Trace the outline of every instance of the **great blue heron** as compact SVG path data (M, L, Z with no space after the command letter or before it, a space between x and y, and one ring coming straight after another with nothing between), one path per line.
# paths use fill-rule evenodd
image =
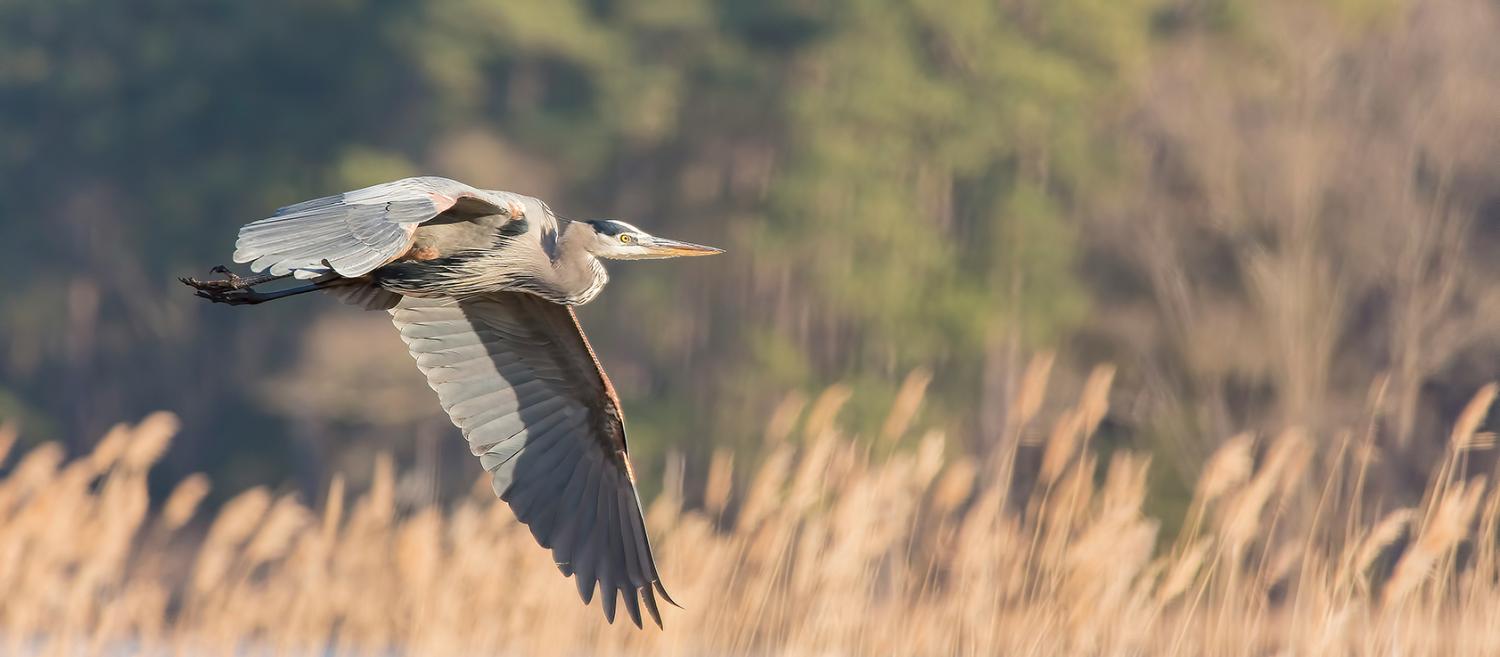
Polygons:
M263 274L241 278L218 266L225 280L182 280L211 302L254 304L320 289L370 309L386 309L444 408L492 477L492 487L553 557L565 576L573 576L585 605L591 601L597 580L604 615L613 623L618 592L634 624L641 626L641 603L660 627L656 595L675 605L660 581L646 533L629 457L619 399L582 331L572 307L596 298L608 280L599 258L645 259L716 254L720 249L655 237L629 224L615 220L572 221L558 217L539 199L508 192L483 190L444 178L419 176L287 206L240 229L233 260ZM308 281L302 285L267 293L254 287L287 277Z

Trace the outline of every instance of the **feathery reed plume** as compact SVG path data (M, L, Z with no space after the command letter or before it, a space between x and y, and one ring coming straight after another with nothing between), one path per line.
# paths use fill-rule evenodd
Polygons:
M805 436L816 437L832 428L837 415L852 394L851 388L844 385L834 385L828 387L814 402L808 413L807 419L803 432Z
M725 449L717 449L713 454L708 472L704 493L704 502L706 510L715 517L721 517L727 507L733 483L733 454Z
M263 487L255 487L244 492L227 502L209 529L200 552L193 576L194 588L202 593L211 590L221 582L227 573L238 546L252 534L270 505L271 495Z
M164 530L171 531L181 527L191 519L201 502L208 493L211 487L208 478L199 472L182 479L173 490L164 504L161 514L162 526Z
M1151 461L1151 457L1128 452L1118 452L1110 458L1101 499L1102 503L1101 514L1106 515L1122 515L1135 516L1139 514L1145 502L1149 470Z
M19 436L19 430L17 425L11 421L8 420L4 421L0 421L0 464L4 463Z
M1423 521L1424 530L1438 511L1439 505L1455 478L1461 476L1460 467L1467 462L1469 450L1478 449L1475 439L1476 432L1483 422L1496 395L1498 385L1491 383L1480 388L1460 413L1449 436L1448 453L1438 473L1429 484L1425 498Z
M1047 386L1055 356L1051 351L1036 355L1030 360L1022 376L1021 381L1012 405L1013 409L1012 424L1017 427L1027 425L1038 413L1045 398Z
M756 526L776 508L792 462L793 450L787 445L782 445L771 453L749 486L739 513L738 524L739 529L746 530Z
M174 414L163 412L156 412L147 416L134 428L127 448L121 458L122 465L133 470L146 470L159 459L179 429L180 423Z
M893 443L906 433L921 406L932 377L931 370L919 367L908 374L898 391L880 431L881 443L887 445Z
M787 504L794 509L801 509L814 503L820 498L826 482L827 471L838 445L832 435L826 432L809 438L809 442L797 459L796 467L786 498Z
M1485 487L1483 478L1472 481L1458 482L1437 504L1434 513L1415 541L1399 561L1383 595L1382 605L1389 608L1400 603L1427 578L1434 564L1467 536Z
M393 457L387 452L379 452L375 457L370 489L355 510L360 519L380 527L389 526L395 514L395 471Z
M322 545L331 545L337 535L345 504L345 481L342 475L336 473L330 481L324 507L320 536Z
M1248 433L1240 433L1227 440L1207 461L1197 482L1194 497L1197 504L1207 504L1247 481L1254 467L1253 453L1253 436Z
M132 437L124 424L117 424L106 432L105 436L98 441L89 455L89 460L93 469L97 472L101 472L112 466L124 453Z
M918 443L911 484L914 489L926 490L943 467L946 448L946 437L941 431L933 430L924 434Z
M265 520L246 546L243 555L248 565L252 567L283 556L290 547L298 533L306 526L311 524L307 512L292 494L279 498L266 516Z
M1081 430L1084 436L1092 436L1109 411L1109 395L1116 369L1111 365L1102 365L1094 368L1085 383L1078 408L1081 424Z
M978 469L971 459L963 458L949 463L938 480L932 491L931 503L936 515L941 517L959 507L972 493Z
M1401 537L1410 521L1415 517L1416 510L1411 508L1401 508L1391 512L1381 519L1360 543L1354 557L1352 575L1358 577L1365 573L1385 549Z
M1450 435L1450 445L1456 450L1468 449L1472 447L1472 441L1488 413L1497 393L1497 383L1490 383L1483 386L1469 401L1456 420Z
M394 559L403 581L408 588L421 591L427 587L437 585L436 578L442 556L439 538L441 521L436 509L427 508L401 525L396 538Z
M1278 436L1268 449L1264 464L1244 488L1231 498L1224 508L1219 529L1224 545L1233 551L1237 551L1253 539L1262 519L1262 513L1275 492L1296 481L1296 475L1305 465L1308 455L1306 440L1299 430L1289 429Z
M53 479L65 456L63 448L55 442L48 442L34 447L21 458L5 482L6 487L23 494L32 492L43 487Z
M1200 530L1209 505L1229 491L1247 481L1254 467L1252 450L1254 437L1248 433L1241 433L1230 438L1221 445L1207 461L1195 485L1193 496L1189 503L1188 519L1184 531L1180 534L1178 547L1197 536Z
M763 438L763 442L768 445L778 444L785 441L795 428L798 419L807 402L805 397L801 393L794 392L788 394L776 407L767 423Z
M1156 594L1156 604L1163 605L1169 603L1189 588L1194 582L1205 558L1212 546L1212 539L1204 538L1197 541L1180 556L1172 561L1166 576Z
M1040 479L1043 484L1050 485L1060 476L1074 453L1080 436L1082 418L1079 412L1070 411L1064 413L1056 422L1044 448L1040 471Z

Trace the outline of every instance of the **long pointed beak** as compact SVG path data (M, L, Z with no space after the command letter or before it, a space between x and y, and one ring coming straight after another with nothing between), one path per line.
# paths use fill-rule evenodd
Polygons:
M705 256L723 253L723 249L696 244L660 238L655 238L647 246L652 254L669 257Z

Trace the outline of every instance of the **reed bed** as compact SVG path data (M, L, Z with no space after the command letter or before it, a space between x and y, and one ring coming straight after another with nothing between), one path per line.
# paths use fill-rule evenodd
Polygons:
M1230 437L1205 465L1177 537L1163 537L1159 520L1146 513L1149 458L1122 450L1101 458L1091 444L1108 404L1111 370L1101 367L1083 388L1077 403L1042 422L1048 363L1040 360L1028 377L1003 448L982 460L954 455L940 433L911 430L927 378L914 374L874 439L845 435L835 418L849 391L837 387L806 406L792 400L772 417L759 466L737 468L728 451L714 456L697 508L684 508L681 468L669 462L666 491L649 505L648 516L666 583L685 608L665 611L666 630L605 624L597 608L587 608L503 505L475 494L446 508L399 509L391 459L379 458L370 488L356 495L335 479L321 508L260 488L239 493L210 518L193 517L211 484L201 476L187 478L165 500L149 501L145 477L177 428L168 413L110 431L91 454L68 461L58 445L43 444L17 456L0 487L0 648L9 655L604 655L1500 655L1500 494L1470 466L1470 453L1494 443L1481 429L1496 389L1482 389L1459 418L1423 499L1406 506L1371 499L1364 473L1377 451L1368 432L1353 431L1324 439L1295 431ZM17 432L0 428L0 451L10 452Z

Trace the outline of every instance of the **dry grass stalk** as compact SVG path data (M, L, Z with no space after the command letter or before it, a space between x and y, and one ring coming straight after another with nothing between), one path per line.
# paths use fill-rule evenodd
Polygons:
M666 632L607 626L576 595L505 507L487 496L464 499L449 511L431 507L397 511L393 499L394 463L381 457L370 490L355 496L336 478L321 510L253 488L223 506L200 539L188 522L209 486L197 475L173 490L155 523L146 523L144 472L125 466L128 441L67 464L56 445L33 449L0 483L0 647L9 654L109 654L136 645L142 654L612 654L651 655L837 654L986 655L1141 654L1179 656L1213 654L1497 654L1500 638L1487 611L1500 607L1494 529L1500 522L1500 494L1485 495L1480 481L1448 484L1383 587L1373 565L1419 517L1413 509L1398 510L1341 542L1300 523L1343 523L1354 503L1334 496L1331 510L1304 517L1278 496L1318 495L1322 487L1305 474L1308 439L1292 431L1275 440L1256 471L1248 436L1236 436L1214 456L1195 492L1195 508L1217 506L1222 538L1200 537L1163 552L1156 520L1146 512L1149 460L1121 450L1111 455L1103 484L1094 490L1095 453L1075 443L1050 458L1048 500L1020 499L1022 514L1005 502L1004 482L967 457L945 462L942 435L928 432L915 447L879 460L832 424L810 423L815 435L785 436L740 492L729 485L732 463L726 450L714 456L703 509L683 509L679 492L658 497L647 516L666 582L688 609L668 611ZM727 508L740 508L739 522L725 527L716 517ZM1075 433L1082 434L1091 402L1079 401ZM1476 550L1453 549L1467 539ZM167 545L187 552L158 554Z

